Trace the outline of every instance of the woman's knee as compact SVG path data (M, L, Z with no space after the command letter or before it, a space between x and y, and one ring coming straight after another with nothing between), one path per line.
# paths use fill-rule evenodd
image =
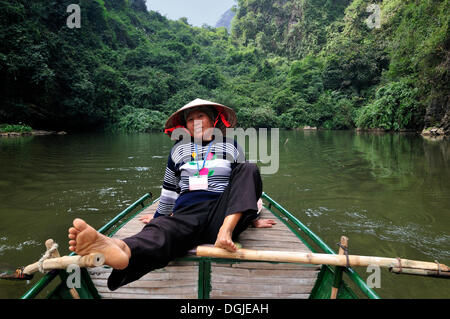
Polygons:
M236 183L241 184L235 180L237 179L244 181L253 181L257 195L261 197L262 191L262 180L258 166L253 163L245 162L237 165L234 169L232 173L231 179L232 183ZM249 184L243 183L247 185Z
M234 170L241 171L248 171L254 173L258 173L259 175L259 170L258 166L254 163L246 162L242 162L244 163L239 163L235 168Z

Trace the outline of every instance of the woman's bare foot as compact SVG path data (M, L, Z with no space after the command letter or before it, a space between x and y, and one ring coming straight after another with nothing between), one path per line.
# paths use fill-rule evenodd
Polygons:
M237 246L236 245L232 240L232 231L229 230L225 228L220 228L216 241L214 246L216 247L225 249L229 251L233 252L237 250Z
M253 227L258 228L270 228L277 223L274 220L270 219L258 219L254 221L253 222Z
M94 228L88 225L84 220L78 218L73 221L73 226L69 230L69 249L81 256L82 256L92 253L102 253L105 257L105 264L117 269L123 269L127 267L131 253L128 246L121 240L110 238L97 232Z

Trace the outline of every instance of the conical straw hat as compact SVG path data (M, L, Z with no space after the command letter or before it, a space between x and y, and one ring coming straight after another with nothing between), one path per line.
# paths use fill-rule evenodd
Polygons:
M172 131L169 130L181 126L185 126L184 113L186 110L191 109L202 106L210 106L216 110L216 116L221 115L217 123L216 127L222 130L222 131L225 136L225 129L228 127L233 127L237 124L237 119L235 111L231 108L221 104L197 98L184 106L175 112L170 116L166 122L165 127L165 132L170 136ZM225 124L224 119L226 122Z

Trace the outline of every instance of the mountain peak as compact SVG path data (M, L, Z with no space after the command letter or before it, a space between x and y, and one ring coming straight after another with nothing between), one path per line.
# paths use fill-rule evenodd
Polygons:
M232 20L235 15L235 10L234 12L233 8L229 8L225 13L223 13L221 17L218 21L215 26L216 28L221 27L226 27L229 32L231 31L231 24Z

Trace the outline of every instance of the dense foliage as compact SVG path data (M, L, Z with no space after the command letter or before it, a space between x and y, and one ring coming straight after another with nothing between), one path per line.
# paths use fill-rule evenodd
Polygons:
M0 127L0 133L13 132L17 132L21 133L26 132L31 132L32 130L32 128L30 126L24 125L21 123L13 125L9 124L1 124Z
M185 18L173 22L153 11L147 11L144 0L0 0L0 76L1 80L0 123L25 123L38 128L81 130L140 131L161 130L168 115L194 98L211 99L232 107L237 111L240 127L273 127L294 128L307 125L333 129L355 128L420 129L424 126L437 125L448 112L449 28L449 0L406 1L402 0L367 1L359 0L239 0L230 35L225 28L191 27ZM377 3L381 9L381 28L371 28L365 20L372 14L366 11L368 3ZM73 3L79 4L81 11L81 28L69 28L66 23L71 14L66 8Z
M237 15L233 23L233 42L243 45L252 45L268 55L280 55L289 57L291 62L285 85L273 95L274 108L282 112L282 126L293 127L306 124L328 128L348 128L357 126L364 128L382 128L391 130L410 129L420 129L424 126L445 125L445 113L450 122L449 49L449 30L450 2L434 0L420 1L389 0L379 1L276 0L272 1L239 0ZM377 12L368 10L369 4L376 4L380 9L379 27L373 25L376 20L370 19Z

